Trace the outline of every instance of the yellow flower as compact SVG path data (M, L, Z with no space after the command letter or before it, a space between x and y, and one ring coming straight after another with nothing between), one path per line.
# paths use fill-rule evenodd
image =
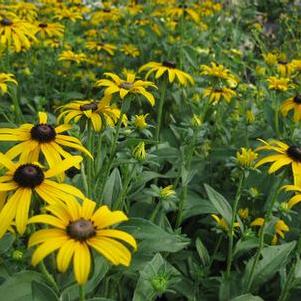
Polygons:
M73 127L66 124L55 127L47 123L48 117L46 113L39 112L39 121L36 125L28 123L22 125L18 128L0 128L0 141L19 141L20 143L10 148L6 155L11 159L20 156L20 162L34 162L38 161L40 153L44 155L46 160L50 167L54 167L60 165L62 161L61 157L66 158L71 156L67 151L62 148L62 146L78 150L92 157L88 150L83 147L79 139L66 135L61 134Z
M105 76L112 78L112 80L105 79L101 79L96 82L96 87L102 86L107 87L105 90L105 95L111 95L115 93L119 93L121 99L124 99L128 93L139 94L143 95L153 107L154 103L155 105L155 100L152 94L145 89L151 87L157 88L152 82L148 81L136 80L136 73L126 72L125 76L127 76L125 80L121 79L120 77L113 73L104 73Z
M135 159L140 160L142 161L146 159L147 154L145 148L145 144L144 142L140 142L134 149L132 153L132 154Z
M38 8L35 4L31 3L22 2L18 3L17 3L11 6L10 6L19 18L27 21L32 22L37 18L38 14Z
M238 211L238 215L241 217L239 218L246 219L249 217L249 209L247 208L240 208Z
M275 234L273 237L272 242L271 242L273 245L277 243L278 239L278 235L279 236L283 239L285 238L285 232L287 232L289 231L289 227L288 226L283 220L279 219L278 220L274 226ZM257 226L262 227L264 223L264 218L256 218L251 224L251 226Z
M0 90L2 94L7 93L8 89L8 84L11 83L17 85L18 85L17 81L14 79L14 75L10 73L0 73Z
M37 231L30 236L28 247L38 246L32 255L32 264L35 266L51 253L58 250L56 259L57 267L60 272L66 272L73 257L73 268L76 281L82 285L88 280L91 266L91 259L92 249L101 254L113 264L117 265L121 264L125 266L129 266L131 261L131 252L120 241L124 242L137 250L137 244L133 236L123 231L115 229L107 229L113 225L128 220L127 216L121 211L110 211L107 206L102 206L96 209L96 203L86 198L81 205L72 198L67 198L64 203L58 204L51 204L46 208L50 213L35 216L29 219L29 223L36 223L47 224L51 226L50 228Z
M140 55L140 52L138 48L132 44L126 44L122 46L120 50L125 54L128 56L137 57Z
M288 112L293 109L294 111L294 113L293 118L295 122L297 122L301 120L301 95L297 95L295 96L290 98L283 102L280 107L280 112L284 115L282 116L287 116Z
M197 23L200 21L200 17L196 10L196 7L189 7L186 5L179 5L178 7L176 6L171 7L166 9L166 14L172 18L177 18L177 19L181 18L182 15L190 17L193 21Z
M289 84L290 80L289 78L285 78L281 77L280 78L273 76L272 76L267 79L269 89L273 90L282 91L286 91L288 90L290 86Z
M83 18L81 12L66 8L59 8L55 10L55 19L62 20L68 20L72 22L76 22L78 20L82 20Z
M265 60L266 64L271 65L276 65L278 61L278 55L273 53L265 53L267 54L263 54L264 62Z
M216 78L224 79L231 83L231 86L235 86L237 85L237 81L234 76L235 75L231 74L230 70L224 67L223 65L214 63L215 62L211 62L211 66L205 65L201 65L201 75L203 75Z
M64 26L58 23L39 23L37 26L37 33L42 39L49 38L58 37L62 37L64 33Z
M77 62L75 63L79 64L83 62L86 61L87 58L85 54L81 53L74 53L74 52L70 50L65 50L67 51L63 51L59 56L59 61L68 61Z
M176 69L176 64L172 62L166 61L161 62L163 63L154 62L150 62L140 67L139 72L146 70L148 70L147 74L146 75L146 80L150 75L152 73L156 73L155 76L156 79L160 78L165 72L167 72L169 81L171 83L177 78L180 84L185 86L189 83L194 85L194 81L192 77L188 74L178 69Z
M8 19L0 17L0 45L4 45L6 47L12 47L17 52L21 52L22 48L26 49L30 48L33 41L36 41L35 35L36 31L36 27L29 23L28 22L16 19Z
M292 59L291 64L293 68L293 72L300 71L301 71L301 60L299 59L297 60L293 60Z
M243 147L241 148L241 152L237 152L236 155L237 162L242 166L247 167L252 167L254 164L254 162L258 156L258 154L251 149L247 149Z
M108 125L113 127L117 122L120 116L120 110L110 105L111 96L105 96L98 102L91 100L82 100L74 101L58 108L62 111L58 117L58 123L64 117L64 123L67 124L73 119L76 124L83 117L91 120L94 130L98 132L104 128Z
M287 204L287 208L290 209L297 204L301 202L301 188L300 186L292 185L286 185L282 187L286 191L294 191L297 193L285 204Z
M145 129L148 125L146 122L146 119L149 114L148 113L143 115L135 115L134 124L137 129L141 130Z
M252 110L247 110L246 113L246 119L248 124L252 124L255 120L255 118L254 114Z
M176 195L176 193L174 189L173 190L173 185L169 185L165 187L160 189L160 197L164 199L172 197Z
M82 161L82 157L78 156L70 156L66 159L60 162L60 164L45 171L40 166L38 163L13 163L8 157L1 153L0 154L0 164L8 170L3 176L0 176L0 181L1 203L6 202L0 213L1 224L0 225L0 237L2 237L9 228L14 218L17 230L22 235L25 231L33 192L35 192L45 201L50 204L65 199L69 194L80 198L84 198L83 194L76 188L70 185L66 184L57 183L49 179L56 176L57 176L73 166L77 165ZM9 195L7 201L6 199L7 195Z
M229 226L225 219L223 217L221 218L219 217L215 214L211 214L211 217L215 220L217 224L223 231L228 232L229 230ZM237 222L235 222L234 225L235 229L237 227L239 227L239 223Z
M279 60L277 66L278 73L279 73L281 77L289 77L293 71L294 70L294 66L293 64L286 61L283 61Z
M226 102L230 103L232 98L235 96L236 96L236 92L229 88L224 87L222 88L217 88L209 87L205 89L204 90L203 95L205 96L203 97L208 97L210 102L212 103L216 103L220 101L221 99L225 99L226 101Z
M86 47L91 50L94 50L99 51L103 50L110 54L110 55L114 55L114 51L118 48L116 46L108 43L98 42L94 41L90 41L86 43Z
M292 168L292 171L294 179L294 185L301 185L301 147L294 145L288 145L280 141L276 140L271 140L269 143L261 139L257 139L265 145L257 148L256 151L264 150L273 151L277 154L272 154L267 156L260 160L256 163L255 168L257 168L262 165L268 163L274 162L270 167L268 171L269 174L273 173L280 169L283 166L291 164Z

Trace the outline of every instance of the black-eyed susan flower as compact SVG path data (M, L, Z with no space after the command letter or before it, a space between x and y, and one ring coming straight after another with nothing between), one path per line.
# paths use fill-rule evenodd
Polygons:
M155 73L155 78L157 79L161 77L164 73L167 73L168 75L169 82L172 83L177 78L180 84L184 85L185 86L189 84L187 83L194 84L194 79L189 74L182 71L176 68L176 64L174 62L166 61L161 62L163 63L154 62L150 62L140 67L139 72L141 72L147 70L146 79L153 73Z
M104 75L111 78L113 80L105 79L101 79L96 82L96 86L98 87L102 86L107 88L104 90L105 95L111 95L115 93L119 93L121 99L124 99L128 93L133 94L140 94L144 96L152 106L155 104L155 100L152 94L145 89L151 87L156 88L156 85L150 81L136 80L136 76L135 73L129 72L125 72L126 79L122 79L117 75L113 73L104 73Z
M258 154L251 149L249 147L249 149L242 147L240 151L241 152L237 151L236 155L236 159L239 165L243 166L244 167L252 167L255 163L256 158L257 160Z
M57 183L49 178L57 176L73 166L77 165L82 161L82 157L78 156L71 156L60 162L61 163L45 171L42 168L38 163L14 163L6 156L0 153L0 164L7 169L6 173L2 176L0 176L0 192L2 193L2 197L8 197L7 200L0 213L1 224L0 225L0 237L2 237L8 229L15 218L16 230L21 234L23 234L26 228L28 218L28 214L31 202L33 192L36 192L42 199L48 203L59 202L66 199L69 194L80 198L84 198L83 194L76 188L68 184Z
M11 159L20 156L20 162L35 162L39 160L40 153L42 153L50 167L54 167L61 164L62 159L71 156L63 147L75 149L84 153L91 157L93 157L86 148L84 148L79 139L63 134L62 133L72 128L72 126L65 124L54 127L48 123L48 118L47 114L43 112L39 112L39 121L36 125L27 123L22 125L18 128L0 128L0 141L15 141L20 143L10 148L6 155Z
M86 118L90 120L93 126L94 130L98 132L106 126L114 126L117 122L120 116L120 110L117 108L110 105L111 96L106 96L99 101L91 100L82 100L74 101L59 108L62 111L58 117L58 123L63 118L65 124L69 124L72 119L76 123L82 118Z
M36 41L35 35L36 31L36 27L28 22L22 20L16 19L11 19L0 17L0 45L3 45L5 47L12 47L17 52L21 52L22 48L26 49L30 48L33 41Z
M50 23L42 22L37 24L37 34L40 38L45 39L45 38L62 37L64 33L64 26L58 23Z
M278 219L276 223L274 225L274 229L275 233L271 242L271 244L275 245L278 241L278 237L281 237L283 240L285 237L285 232L287 232L289 231L289 227L288 226L283 220L279 219ZM251 224L251 226L257 226L262 227L264 224L264 218L256 218Z
M287 209L291 209L294 206L300 203L301 201L301 188L300 186L292 185L286 185L282 187L285 191L294 191L296 194L293 196L286 202L284 207Z
M301 120L301 95L298 94L297 96L291 97L282 103L280 107L280 112L281 112L283 116L287 116L287 115L290 110L294 110L293 118L295 122L297 122Z
M140 54L140 52L138 48L132 44L124 44L120 49L125 55L133 57L138 57Z
M76 281L82 285L88 280L91 264L91 248L102 255L114 265L120 265L129 266L131 261L131 254L127 247L123 245L120 241L124 242L132 247L136 250L137 246L135 239L129 234L123 231L115 229L107 229L113 225L128 220L127 216L121 211L110 211L107 206L102 206L96 210L96 203L88 199L84 200L82 205L72 199L66 199L64 203L58 204L50 204L46 209L51 213L35 216L29 219L29 223L37 223L48 224L52 228L39 230L32 235L29 240L28 246L31 247L39 245L33 253L32 258L32 264L35 266L51 253L58 250L56 259L57 263L57 267L60 272L66 272L73 257L73 268Z
M173 6L166 9L166 15L172 18L181 18L182 16L186 17L186 16L193 20L193 21L197 23L200 21L200 17L197 11L196 6L191 6L191 7L185 4L182 4L178 6Z
M87 60L87 56L85 54L81 53L74 53L74 52L70 50L65 50L67 51L63 51L59 56L58 60L61 61L69 61L74 62L78 64L79 64L86 61Z
M278 77L272 76L267 79L269 89L271 90L282 91L286 91L289 89L290 85L290 79L288 78L282 77Z
M213 103L217 103L223 99L227 102L230 103L232 98L235 96L236 96L236 92L233 90L229 88L225 87L219 88L209 87L205 89L204 88L203 96L209 98L209 102Z
M54 18L60 20L68 20L72 22L76 22L78 20L82 20L83 18L82 13L76 10L67 8L59 8L55 9L55 14Z
M98 51L98 52L103 50L104 51L105 51L111 55L114 55L115 51L118 48L114 45L109 43L101 42L92 41L88 41L86 44L86 48L90 50Z
M295 185L301 185L301 147L294 145L287 145L287 144L277 140L271 140L269 143L261 139L257 140L261 141L264 145L257 148L256 151L266 150L271 151L277 152L267 156L263 158L256 163L255 168L257 168L262 165L268 163L274 163L269 167L268 173L270 174L275 172L284 166L291 164L294 181Z
M8 89L8 85L11 83L16 85L18 84L14 77L14 75L9 73L0 73L0 90L2 94L3 94L7 93Z

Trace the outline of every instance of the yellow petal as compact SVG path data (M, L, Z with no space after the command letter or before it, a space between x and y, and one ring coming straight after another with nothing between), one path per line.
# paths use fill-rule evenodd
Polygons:
M74 272L76 280L79 284L83 284L87 281L89 274L90 270L91 260L90 252L88 246L84 243L77 242L75 249L73 258L73 262Z

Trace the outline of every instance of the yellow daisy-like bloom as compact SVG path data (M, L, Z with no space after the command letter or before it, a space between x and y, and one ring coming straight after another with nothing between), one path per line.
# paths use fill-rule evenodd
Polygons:
M111 96L107 96L98 102L91 100L81 100L75 101L58 108L62 111L58 117L58 123L63 118L65 124L69 124L72 119L76 124L83 117L91 120L94 130L98 132L102 129L107 125L111 126L113 127L117 122L120 116L120 110L110 105Z
M231 89L226 87L221 88L217 88L209 87L205 89L204 90L203 95L205 96L203 97L208 97L210 102L212 103L216 103L220 101L221 99L225 99L226 101L226 102L230 103L231 99L235 96L236 96L236 92Z
M22 3L17 3L11 6L10 6L19 18L27 21L32 22L37 19L38 13L38 8L35 4L31 3L21 2Z
M16 52L20 52L24 48L26 49L30 48L32 42L36 40L35 35L37 28L28 22L16 19L9 19L0 17L0 43L6 47L12 47Z
M37 29L38 27L37 33L42 39L49 38L58 37L62 37L64 33L64 26L58 23L46 23L42 22L44 23L38 23L37 25Z
M301 188L300 186L292 185L286 185L282 187L285 191L293 191L297 193L292 197L291 197L289 201L287 202L285 207L288 209L290 209L294 206L301 202Z
M230 70L224 67L223 65L215 63L216 62L211 62L211 66L206 65L202 65L200 66L201 70L201 75L203 75L211 77L219 78L227 80L235 80L233 74L231 74Z
M297 60L295 59L291 61L291 64L293 68L293 72L300 71L301 71L301 60L299 59Z
M78 20L82 20L83 18L81 12L74 10L66 8L59 8L55 10L55 19L62 20L68 20L72 22L76 22Z
M97 25L100 23L105 23L109 21L114 21L114 22L118 21L121 17L121 13L119 9L117 8L110 7L106 7L101 10L97 11L96 12L92 14L91 23Z
M265 145L257 148L256 151L261 150L275 151L276 154L269 155L260 160L256 163L255 168L256 168L264 164L273 162L268 171L269 174L273 173L280 169L283 166L291 164L294 181L295 185L301 185L301 147L294 145L290 146L280 141L276 140L271 140L269 143L261 139L257 139Z
M146 119L149 114L148 112L147 114L141 115L135 115L134 124L137 129L142 130L146 128L147 128L148 124L147 125Z
M105 79L101 79L96 82L97 87L103 86L108 88L105 89L105 95L111 95L115 93L119 93L121 99L124 99L128 93L139 94L143 95L153 107L154 103L155 105L155 100L152 94L145 89L151 87L157 88L155 84L149 81L136 80L136 76L135 73L127 72L125 74L126 78L125 80L120 78L120 77L113 73L104 73L104 75L111 78L112 80Z
M81 53L74 53L74 52L70 50L65 50L67 51L63 51L59 56L58 60L61 61L68 61L77 62L75 63L79 64L87 60L87 58L85 54Z
M258 155L258 154L251 149L247 149L243 147L241 148L241 152L237 152L236 155L236 159L238 163L242 166L247 167L251 167L253 166L255 162L253 162L257 159Z
M289 89L290 85L289 86L290 80L289 78L280 77L280 78L273 76L272 76L267 79L269 89L273 90L282 91L286 91Z
M175 190L173 189L173 185L169 185L163 188L161 188L160 193L160 197L164 199L165 199L175 196L176 194Z
M116 46L108 43L98 42L94 41L90 41L86 43L86 47L90 50L102 51L103 50L110 54L110 55L114 55L114 53L117 48Z
M51 253L58 250L57 257L57 267L60 272L66 272L73 257L73 268L76 281L82 285L88 280L91 264L91 248L102 255L114 265L120 265L129 266L131 261L131 252L120 241L124 242L132 247L136 250L138 245L132 235L120 230L107 228L115 224L128 220L127 216L121 211L110 211L107 206L102 206L96 210L96 203L88 199L84 200L82 205L72 199L66 199L66 203L56 204L51 204L46 208L51 214L38 215L31 218L28 223L38 223L47 224L53 227L47 229L43 229L36 232L30 237L28 247L39 245L32 255L32 264L35 266Z
M265 60L266 64L270 65L273 66L271 65L276 65L278 61L278 55L273 53L265 53L267 54L263 54L264 62Z
M200 17L196 10L196 7L189 7L186 5L178 5L180 6L176 7L167 8L166 11L167 16L168 16L172 18L181 18L183 15L186 16L190 17L193 21L197 23L200 22Z
M13 74L7 73L0 73L0 90L2 94L7 93L8 89L8 84L11 83L17 85L18 85L17 81L15 79Z
M281 77L289 77L294 70L294 65L292 63L285 61L279 60L277 66L278 73L279 73Z
M132 44L126 44L124 45L120 48L121 51L128 56L134 57L138 57L140 54L140 52L138 48Z
M278 236L280 236L283 240L285 237L285 232L287 232L289 231L289 227L288 226L283 220L280 219L275 223L274 228L276 233L274 235L271 243L274 245L275 244L278 242ZM251 226L257 226L262 227L264 223L264 218L256 218L251 224Z
M39 111L39 121L36 125L27 123L22 125L18 128L0 128L0 141L19 141L22 142L10 148L6 155L11 159L20 156L20 162L35 162L39 160L39 155L41 152L45 156L46 160L50 167L54 167L61 164L62 158L66 158L71 156L68 152L63 149L62 146L78 150L86 154L92 158L92 156L87 149L83 147L79 139L69 136L61 134L73 127L66 124L55 127L47 123L48 119L47 114Z
M241 217L239 218L246 219L249 217L249 209L247 208L240 208L238 211L238 215Z
M301 120L301 95L297 95L295 96L290 98L283 102L280 107L280 112L284 115L282 116L287 116L288 112L293 109L294 111L293 118L295 122L297 122Z
M0 154L0 164L8 170L4 175L0 177L0 182L1 202L3 205L8 194L9 196L0 213L1 224L0 225L0 237L2 237L8 229L15 218L16 229L21 235L25 232L31 200L33 192L36 192L42 199L48 203L60 202L60 200L64 200L69 194L80 198L84 198L83 194L76 188L70 185L58 183L49 179L62 173L73 166L77 165L82 161L82 157L78 156L71 156L60 162L60 164L45 171L40 166L38 163L13 163L8 157L1 153Z
M211 216L216 222L220 229L221 228L223 231L228 232L229 230L229 226L225 219L223 217L221 218L215 214L211 214ZM234 228L235 228L239 227L239 223L237 222L234 223Z
M165 72L167 72L169 81L171 83L177 78L180 83L181 84L185 86L189 83L194 85L194 79L188 74L178 69L176 69L176 65L174 62L164 61L162 63L154 62L150 62L140 67L139 72L146 70L148 70L147 74L146 75L146 80L152 73L156 73L155 76L156 79L160 78Z

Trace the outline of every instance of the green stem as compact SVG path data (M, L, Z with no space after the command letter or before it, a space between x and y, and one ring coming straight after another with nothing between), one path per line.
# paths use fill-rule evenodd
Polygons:
M54 278L53 277L48 271L43 261L42 260L39 266L42 273L49 283L52 286L56 293L59 293L59 288Z
M88 195L88 190L89 192L87 177L85 171L84 163L82 161L81 166L81 173L83 181L84 191L85 189L85 194Z
M285 283L283 290L282 290L279 298L278 301L286 301L289 295L292 285L294 278L295 271L297 260L296 260L291 268Z
M83 285L79 285L79 293L80 301L85 301L85 295L84 286Z
M217 243L214 249L212 256L211 256L209 264L207 270L210 271L212 265L215 257L218 251L223 238L221 234L218 239Z
M276 201L279 193L281 189L279 187L281 184L284 178L285 172L283 172L282 177L281 175L276 184L278 188L279 189L276 189L271 198L271 202L269 207L265 215L263 224L260 229L259 234L259 245L253 262L249 276L246 283L246 288L245 293L249 292L251 288L253 281L255 269L259 260L262 250L264 246L264 241L265 227L271 219L272 213L273 208Z
M161 87L161 96L159 100L158 106L157 117L157 124L155 136L155 140L157 141L157 151L158 149L158 145L160 141L160 132L162 121L162 116L164 103L166 95L167 85L167 76L165 76L164 75L163 80Z
M236 194L232 211L232 215L231 222L229 230L229 241L228 250L227 265L226 276L229 277L230 275L231 267L233 259L233 248L234 232L234 228L236 216L237 214L238 204L241 197L242 187L243 187L244 175L244 171L242 170L240 175L238 188Z
M88 196L89 198L93 198L92 193L92 185L94 182L92 178L92 171L93 163L91 158L87 158L87 176L88 192ZM87 147L90 153L93 155L93 141L91 124L89 121L87 129Z
M160 210L161 206L160 200L158 200L158 203L157 203L155 208L150 217L150 221L153 222L154 222Z
M115 203L113 207L115 210L120 209L122 210L123 208L123 202L125 198L128 191L129 186L132 179L133 175L135 171L135 165L132 166L131 172L126 174L124 185L123 185L124 187L120 194L119 194L118 198Z
M24 120L22 112L20 106L18 96L18 88L16 87L12 87L12 90L11 88L9 93L8 93L12 100L13 101L14 109L16 116L16 121L17 123L21 123Z
M186 185L188 184L184 185L182 190L181 197L179 203L178 213L176 222L176 226L174 227L178 228L181 225L183 217L183 212L186 201L187 196L187 192L188 186Z

